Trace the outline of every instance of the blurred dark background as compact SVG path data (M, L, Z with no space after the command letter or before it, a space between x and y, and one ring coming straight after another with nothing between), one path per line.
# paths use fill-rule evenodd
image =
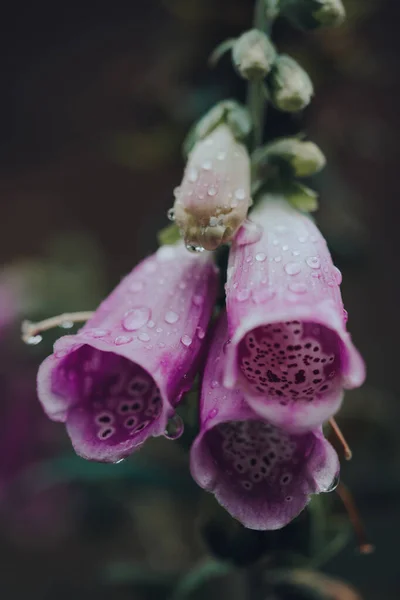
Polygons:
M253 3L249 0L132 0L128 2L83 3L15 2L3 6L0 27L0 193L3 210L0 232L0 597L5 600L33 599L105 599L168 598L169 585L209 553L198 526L207 510L187 472L186 458L178 446L164 440L153 441L136 458L116 466L91 465L74 457L62 426L46 421L36 400L35 371L60 331L48 333L38 346L24 346L19 338L19 322L24 318L38 319L65 311L90 310L137 261L156 248L156 232L167 224L166 215L182 173L181 145L189 125L220 98L235 96L244 100L245 90L226 57L213 71L206 66L209 53L224 38L235 36L251 25ZM352 335L368 363L368 382L361 390L350 393L339 420L353 448L354 460L343 467L343 478L356 498L377 552L367 557L356 554L354 540L322 566L324 571L353 583L366 600L400 598L398 540L400 529L399 355L400 317L398 205L400 65L399 6L397 0L347 0L348 21L339 29L303 35L278 20L273 35L280 50L294 55L309 72L315 84L316 98L304 114L292 117L269 110L266 131L268 137L303 130L325 150L329 165L314 182L322 198L317 218L343 276L343 293ZM223 588L213 586L207 597L251 598L236 584Z

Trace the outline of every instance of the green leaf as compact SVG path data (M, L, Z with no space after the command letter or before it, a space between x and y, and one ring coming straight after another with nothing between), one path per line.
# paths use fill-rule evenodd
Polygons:
M318 193L311 189L297 182L293 182L286 187L284 191L284 194L287 199L294 207L303 212L315 212L318 208Z
M181 238L179 229L175 223L172 223L164 228L158 232L157 236L158 242L160 246L167 245L175 244Z
M181 580L178 584L170 600L184 600L190 598L191 594L205 583L211 579L222 576L232 571L233 567L226 563L210 559L189 571Z

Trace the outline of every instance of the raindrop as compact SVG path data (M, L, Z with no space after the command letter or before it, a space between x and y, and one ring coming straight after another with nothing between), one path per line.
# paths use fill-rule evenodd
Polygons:
M186 244L186 249L190 252L195 253L199 253L204 251L204 248L200 246L190 245L192 244Z
M181 337L181 343L186 347L190 347L190 346L192 343L192 338L186 334Z
M173 193L173 194L175 198L180 194L181 188L178 186L174 188Z
M209 225L210 227L214 227L218 225L219 221L218 217L212 216L214 217L210 217L209 221Z
M197 181L198 177L198 171L194 168L190 169L188 176L189 181L193 183Z
M331 492L335 490L339 484L340 480L340 477L338 473L334 478L332 482L328 488L324 491L327 493Z
M292 283L288 285L289 289L289 290L296 294L303 294L307 292L307 285L303 283Z
M200 340L204 339L205 335L205 331L200 327L198 327L197 330L197 336Z
M256 261L261 262L265 261L266 259L266 254L261 252L262 253L257 253L255 257Z
M151 316L151 310L146 307L140 307L129 310L125 315L122 324L125 330L129 331L133 331L138 329L146 324L149 320Z
M199 307L203 305L203 297L200 295L195 295L192 297L192 301L195 306Z
M90 332L91 336L95 338L100 338L106 336L109 332L108 330L104 329L92 329Z
M318 256L311 256L313 257L308 257L306 260L307 265L312 268L315 269L319 269L321 265L320 262L320 260Z
M172 311L168 311L165 315L164 319L167 323L172 324L176 323L179 320L179 316L176 312Z
M305 243L307 240L307 236L300 236L298 239L300 243Z
M27 339L26 343L29 345L35 345L39 344L42 340L43 339L41 335L34 335L36 336L31 336Z
M212 389L216 389L220 385L218 381L217 380L213 380L211 383L211 387Z
M135 293L141 291L144 287L144 283L141 281L133 281L130 285L129 287L129 291Z
M68 329L72 328L74 324L73 321L68 320L64 320L60 325L60 327L65 328L63 329Z
M238 293L237 291L236 297L239 302L243 302L247 300L250 296L250 291L246 289L242 290L241 289Z
M281 256L276 256L275 258L274 256L274 261L278 263L279 262L283 259L282 258Z
M255 304L261 304L272 299L276 293L272 290L267 289L269 288L259 288L261 289L254 290L252 293L252 299Z
M151 329L154 328L155 324L155 322L151 320L147 323L147 327Z
M282 248L283 251L287 251L289 248L289 246L287 245L283 245Z
M170 208L167 213L167 216L170 221L174 222L175 220L175 212L174 208Z
M236 199L240 200L244 200L246 196L245 190L242 188L238 188L235 192L234 194Z
M138 336L138 339L141 341L146 342L150 340L150 336L146 333L145 332L141 332Z
M290 262L285 265L284 269L287 274L291 276L293 276L301 272L301 267L300 263L294 262Z
M184 430L184 424L182 419L179 415L175 413L168 421L164 435L167 439L171 440L175 440L179 438L183 434Z
M348 314L347 310L343 309L343 317L345 324L348 320Z
M221 161L225 159L226 157L226 152L222 151L218 152L218 153L216 157L218 161L219 160Z
M293 256L299 256L300 254L301 253L297 250L293 250L292 253Z
M208 171L212 169L212 162L209 160L207 160L203 162L202 167L204 170Z
M132 337L123 335L119 336L117 336L114 341L114 344L120 346L118 345L122 345L130 343L132 341Z
M211 410L208 414L208 418L210 419L215 418L215 417L218 413L218 409L215 408Z
M217 192L216 188L214 187L210 187L207 192L209 196L214 197L212 196L216 196ZM210 224L211 226L211 223Z

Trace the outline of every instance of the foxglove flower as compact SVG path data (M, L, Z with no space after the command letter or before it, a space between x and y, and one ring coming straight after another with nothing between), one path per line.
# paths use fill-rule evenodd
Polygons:
M197 361L204 342L205 332L215 301L217 285L217 271L210 255L191 255L180 245L161 247L158 252L138 265L100 306L93 317L77 335L61 337L55 344L54 353L43 362L38 373L38 394L45 411L52 420L64 422L76 452L85 458L99 461L114 462L125 457L138 447L151 435L156 436L164 433L167 421L183 393L190 388L197 366Z
M365 378L364 364L346 331L347 314L343 308L340 290L341 274L333 264L325 240L311 219L290 206L282 196L267 195L252 214L252 219L264 230L258 242L248 244L240 232L232 246L229 260L227 290L227 307L230 337L225 384L229 389L239 384L244 391L248 402L255 411L276 425L292 431L303 431L318 426L338 410L343 396L343 390L360 386Z
M246 217L250 202L250 170L248 153L245 147L237 141L227 125L222 124L203 139L197 142L190 154L181 186L176 192L176 198L174 206L174 217L187 246L199 249L214 250L221 244L230 240Z
M191 448L191 471L194 478L201 487L213 493L220 504L246 527L251 529L266 530L278 529L289 523L306 505L311 494L328 491L334 486L339 470L338 458L333 448L324 438L321 428L301 434L289 433L260 418L249 406L240 390L228 390L223 387L223 374L226 362L227 323L225 313L220 318L209 353L202 386L200 410L200 432Z

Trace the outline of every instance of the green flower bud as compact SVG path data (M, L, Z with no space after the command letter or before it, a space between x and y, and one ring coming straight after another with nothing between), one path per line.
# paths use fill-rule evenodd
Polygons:
M253 29L241 35L236 41L233 47L232 54L233 64L241 76L246 79L253 81L263 79L270 71L276 56L276 50L266 34L257 29Z
M283 111L292 112L298 111L306 107L309 103L313 94L313 85L306 71L292 58L286 55L280 55L276 60L268 79L270 95L271 100L275 107Z
M303 141L295 137L291 138L282 138L272 142L257 150L254 154L253 158L255 165L262 165L266 163L280 166L280 164L285 163L291 167L294 176L299 177L308 177L318 172L325 166L326 162L325 157L317 145L310 141Z
M313 190L297 182L293 182L285 187L284 194L286 198L294 207L303 212L315 212L318 208L318 194Z
M213 106L190 130L185 140L183 147L185 156L188 155L198 141L204 139L218 127L223 124L226 124L237 141L244 141L249 135L252 127L250 117L247 109L237 102L233 100L224 100Z
M280 10L282 15L286 17L293 25L301 29L313 29L321 27L334 27L340 25L345 18L345 10L341 0L281 0Z

